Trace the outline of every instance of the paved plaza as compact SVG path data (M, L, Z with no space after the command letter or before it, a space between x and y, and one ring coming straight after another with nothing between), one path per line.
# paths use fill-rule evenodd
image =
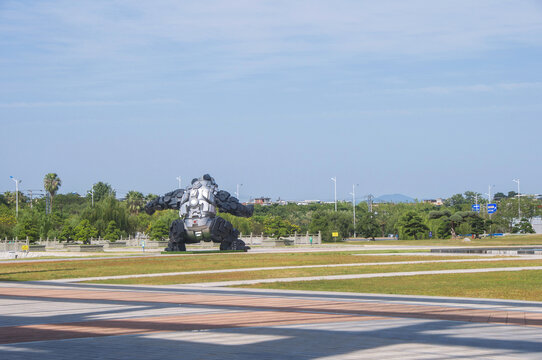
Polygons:
M219 288L204 288L193 286L132 286L56 283L18 283L0 282L0 359L271 359L447 359L470 358L505 359L542 359L542 304L534 302L361 294Z

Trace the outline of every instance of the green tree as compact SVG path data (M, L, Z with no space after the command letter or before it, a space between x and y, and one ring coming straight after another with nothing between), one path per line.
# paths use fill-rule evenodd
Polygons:
M81 241L86 244L90 243L90 239L98 236L98 232L96 228L90 224L89 220L85 219L84 219L75 227L74 232L75 232L74 239L77 241Z
M121 232L118 228L115 222L116 221L111 220L108 224L107 228L106 228L104 237L105 239L110 241L114 241L118 240L121 236Z
M291 223L287 220L285 220L278 216L273 216L269 217L266 217L264 221L264 234L272 235L278 238L292 234L295 232L300 230L299 226L295 225Z
M166 217L162 217L150 224L149 235L149 237L153 240L164 240L169 238L169 228L171 224L171 220L170 222Z
M100 181L93 185L91 189L87 191L87 198L90 199L92 198L92 192L94 192L93 198L95 203L101 201L101 200L112 196L115 197L116 193L110 184Z
M458 210L462 210L462 205L466 205L470 203L464 198L462 194L455 194L449 198L444 201L444 204L448 207L454 207Z
M308 230L312 233L316 233L321 231L323 240L328 241L332 240L332 232L338 232L339 236L343 238L349 236L353 233L353 222L351 213L346 206L344 211L320 210L313 212Z
M145 204L145 199L142 193L137 191L131 191L127 192L126 198L126 202L128 209L131 214L138 214Z
M439 234L443 234L445 227L449 229L452 238L457 238L456 227L465 222L468 217L475 215L475 213L467 211L459 211L453 214L448 210L443 210L441 211L433 211L429 213L429 219L440 219L443 221L443 225L439 227Z
M263 223L263 218L257 216L255 217L249 218L237 217L233 215L226 213L219 213L218 215L224 219L230 222L233 226L235 228L242 234L259 233L263 232L263 225L261 228L255 229L254 223L256 220L260 220ZM258 229L261 231L256 232Z
M153 219L148 228L147 233L152 240L165 240L169 238L169 230L171 223L175 220L179 218L178 212L174 210L165 210L163 211L158 211L153 215Z
M483 198L481 193L479 193L471 191L466 191L464 194L465 202L469 205L475 204L476 203L480 203Z
M363 211L357 218L356 230L359 235L367 238L371 238L374 240L376 236L380 235L382 231L382 224L377 220L377 216L373 213L367 211Z
M20 239L24 239L28 237L30 241L35 241L39 239L39 230L40 217L38 211L27 209L20 214L15 227L15 235Z
M0 238L11 237L13 236L13 232L16 224L17 223L15 215L13 212L6 204L2 203L0 206Z
M421 234L429 231L429 228L425 225L421 216L417 212L413 211L409 211L403 215L400 220L399 224L405 234L417 240L420 235Z
M46 174L43 181L45 190L49 193L50 197L50 206L49 211L52 212L53 204L53 200L58 190L61 185L61 180L57 174L55 173L50 173Z
M480 238L480 235L484 233L486 231L487 227L486 222L482 219L480 215L476 214L469 219L469 221L473 235L475 235L476 238Z
M59 237L59 240L63 240L68 242L74 240L75 235L75 231L73 227L70 223L66 222L63 226L60 233Z
M46 216L42 211L38 216L39 220L40 238L51 238L58 237L59 233L59 229L61 228L62 224L62 219L58 213L51 213Z
M125 205L119 201L114 196L110 196L103 199L93 207L89 206L85 208L81 215L81 218L89 220L91 224L96 227L100 236L104 236L106 228L110 221L115 221L115 222L120 230L125 233L132 233L135 228L135 224L131 223L128 211Z
M535 233L531 223L530 222L527 218L523 217L520 221L520 222L514 225L512 229L513 234L514 233L531 234Z
M76 193L70 193L66 194L57 194L55 198L55 205L61 212L63 216L77 215L80 214L87 205L87 202L85 198Z

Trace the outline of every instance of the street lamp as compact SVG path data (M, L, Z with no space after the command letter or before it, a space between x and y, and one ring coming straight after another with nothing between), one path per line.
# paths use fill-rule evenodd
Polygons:
M485 194L488 195L488 204L491 203L492 198L491 193L491 188L496 186L494 185L488 185L488 193Z
M355 193L355 186L359 186L359 184L353 184L352 186L353 190L351 194L352 196L353 212L353 216L354 234L354 239L356 236L356 212Z
M240 186L243 186L243 184L237 184L237 185L236 189L237 187L236 196L239 201L240 200L239 195Z
M517 179L513 179L513 181L517 183L518 187L518 191L517 195L518 199L518 220L521 221L521 216L520 199L520 180L519 178Z
M22 181L17 179L12 176L9 177L15 182L16 188L16 217L18 217L18 191L19 193L18 187L19 183L23 182Z
M178 185L179 183L178 188L180 189L182 188L181 183L182 183L181 180L181 176L179 176L176 178L178 181Z
M334 199L335 209L335 213L337 210L337 197L336 186L337 182L336 177L334 177L330 179L334 182Z
M495 185L488 185L488 193L485 194L488 195L488 199L487 208L485 209L489 209L489 206L492 200L491 189L493 187L495 187ZM491 215L488 211L488 215L491 220Z

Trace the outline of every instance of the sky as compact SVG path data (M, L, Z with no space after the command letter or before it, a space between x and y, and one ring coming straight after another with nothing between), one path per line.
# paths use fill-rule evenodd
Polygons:
M10 175L22 180L20 189L42 189L45 173L56 172L63 182L59 193L85 193L97 181L110 183L120 196L131 190L160 194L177 188L179 175L184 187L193 178L210 172L221 188L234 193L239 183L241 201L260 196L296 200L333 200L333 177L337 177L337 198L350 200L353 184L358 201L368 194L378 195L400 193L419 199L446 197L469 190L481 193L518 190L514 179L521 179L521 193L542 193L542 146L542 0L388 0L188 1L170 0L142 1L0 0L0 192L15 190Z

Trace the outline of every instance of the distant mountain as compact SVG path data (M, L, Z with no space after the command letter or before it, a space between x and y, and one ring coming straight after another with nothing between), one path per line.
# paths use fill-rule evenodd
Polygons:
M414 203L415 201L416 200L408 196L401 194L385 194L387 195L382 195L378 197L374 198L373 202L378 203Z

